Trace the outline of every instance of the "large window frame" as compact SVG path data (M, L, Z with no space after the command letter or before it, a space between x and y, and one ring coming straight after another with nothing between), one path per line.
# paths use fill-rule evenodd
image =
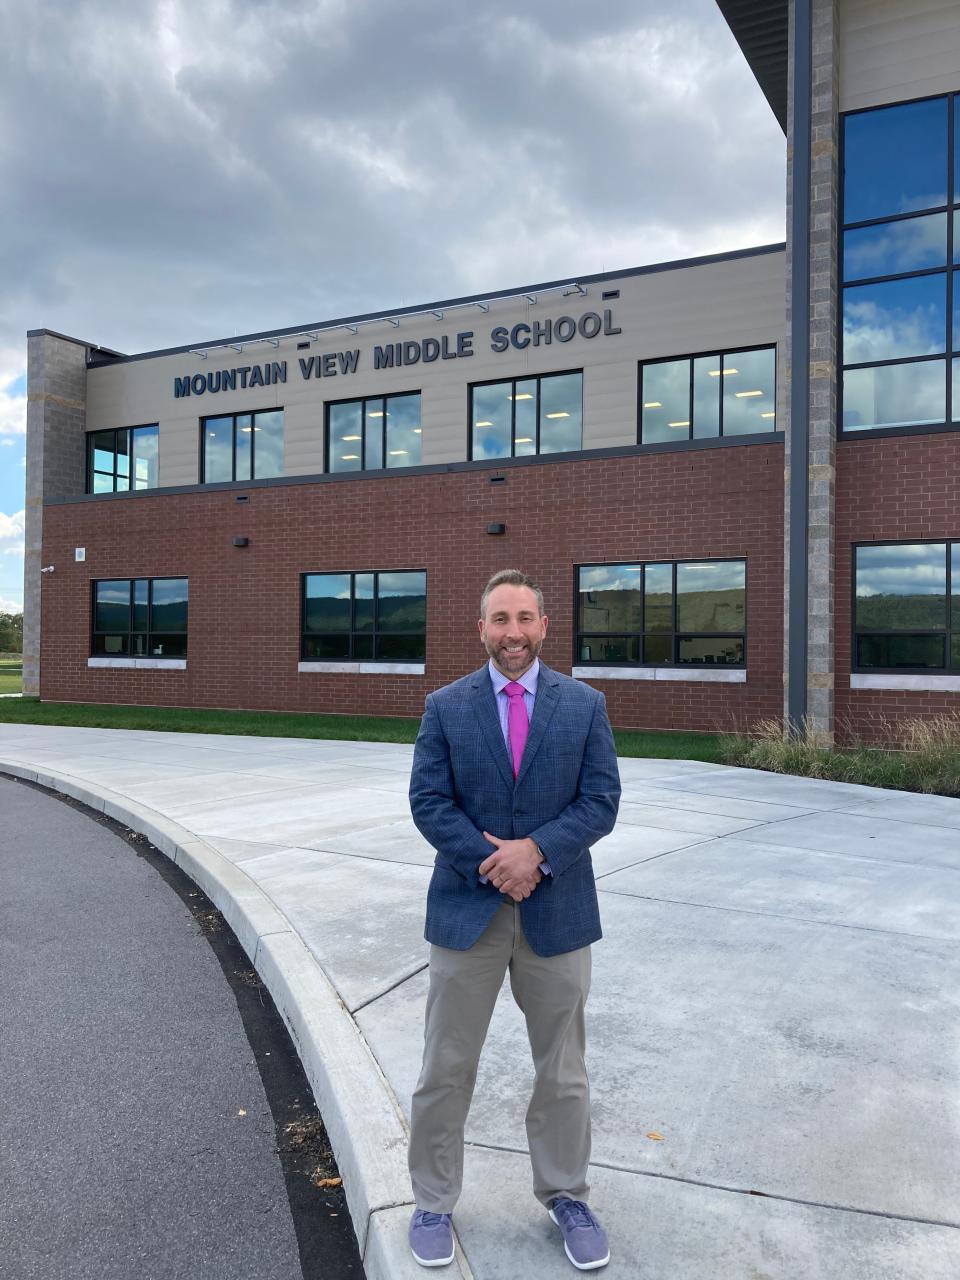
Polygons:
M189 578L184 575L165 575L153 578L107 578L90 580L91 603L90 656L96 658L138 658L142 659L180 661L187 657L189 626ZM170 631L154 627L154 585L161 582L181 582L185 584L187 621L184 631ZM106 583L126 583L128 588L127 623L126 628L101 628L97 626L98 587ZM125 636L126 646L120 651L97 650L98 637ZM182 651L170 654L152 652L155 646L170 640L183 640ZM146 609L146 627L135 626L137 608ZM142 635L145 639L142 652L137 652L133 637ZM137 594L142 594L143 598L138 601ZM145 592L137 592L142 585Z
M838 282L837 367L839 372L837 402L837 439L860 440L885 436L939 433L960 429L960 386L954 403L954 382L960 382L960 334L954 333L954 311L960 312L960 262L954 260L960 239L960 166L957 162L957 118L960 111L960 92L919 97L842 113L839 150L840 216L838 239ZM871 113L944 100L947 118L946 203L864 219L846 220L846 121ZM944 350L940 353L892 357L844 363L844 309L848 289L943 276L945 317ZM945 389L943 419L888 425L845 427L845 385L847 372L924 365L934 367L944 365ZM847 232L909 223L941 215L946 219L946 243L944 264L906 271L868 276L846 276L844 258Z
M415 390L362 397L354 397L324 402L324 469L327 474L345 475L386 470L392 470L421 465L422 456L415 461L391 462L392 451L388 448L389 413L388 402L416 397L420 411L418 416L420 425L413 431L422 439L422 390ZM334 470L331 464L332 456L331 411L349 405L358 405L360 413L360 439L357 445L359 466L355 468ZM378 468L366 466L368 449L368 419L373 416L380 416L380 433L379 448L381 464ZM370 406L379 404L379 410L371 411Z
M137 482L137 477L132 474L136 457L136 444L138 436L142 438L147 432L159 444L159 425L155 423L146 423L128 427L93 430L86 432L86 459L85 492L89 494L140 491L159 487L159 464L157 460L157 478L155 484ZM96 452L111 452L113 456L113 467L108 470L96 467ZM127 476L121 476L117 460L125 454L128 461ZM96 476L111 479L111 488L96 489ZM112 437L112 444L107 451L95 442L107 436ZM125 448L120 450L120 437L125 437Z
M575 565L573 579L573 666L578 667L620 667L658 669L746 670L748 655L747 639L748 593L747 557L721 557L599 562L589 562ZM677 579L679 566L704 564L734 564L743 566L743 626L741 630L722 632L715 631L697 632L680 629L678 625L678 602ZM640 571L639 590L641 605L641 624L639 630L595 632L581 631L581 572L588 569L621 567ZM669 631L650 630L646 626L646 588L647 568L671 567L671 627ZM680 642L706 639L740 640L742 647L742 662L680 661ZM640 660L582 657L584 641L614 639L622 637L639 642ZM644 645L647 636L670 637L670 659L666 661L646 661Z
M777 424L778 384L778 349L776 343L761 343L649 359L638 361L637 408L637 441L639 445L660 446L666 443L689 443L695 445L718 439L752 440L767 434L776 435L782 439L783 433ZM773 380L772 401L774 418L767 431L724 433L724 362L738 355L770 351L773 357ZM688 398L686 435L659 441L644 441L643 436L643 413L645 405L644 386L644 372L651 367L684 362L689 362ZM719 396L718 413L718 430L716 435L696 435L695 361L713 359L720 361L720 368L717 375Z
M265 415L281 414L281 448L285 447L285 428L284 407L278 407L249 411L228 412L206 415L200 419L199 446L199 484L248 482L259 479L275 479L285 474L282 457L279 475L258 476L256 468L257 430L256 418ZM231 476L229 480L207 480L206 441L210 422L232 419L231 436ZM238 433L250 432L250 476L237 476ZM240 419L250 419L249 428L238 424Z
M426 619L428 583L428 574L425 568L407 568L367 570L324 570L304 572L300 574L300 662L335 662L423 665L426 659ZM424 620L423 629L392 630L380 628L379 586L381 577L407 573L423 575ZM350 577L350 624L348 629L307 630L307 579L318 577ZM381 636L393 637L402 636L422 637L422 648L419 654L412 656L380 656L378 641ZM356 578L373 576L372 625L369 629L357 625L357 603ZM340 637L349 636L348 653L337 657L321 657L308 653L308 640L327 636ZM358 653L361 647L357 641L370 638L370 654Z
M469 384L467 391L467 459L493 463L508 457L553 457L571 453L583 452L583 379L584 369L580 367L546 372L541 374L520 374L515 376L487 379ZM542 420L542 383L551 379L572 376L580 376L580 444L576 450L558 450L541 453ZM474 444L474 402L476 389L498 385L512 385L510 434L511 440L510 453L483 457L475 455ZM535 427L532 451L518 454L516 449L517 441L517 411L516 384L536 382Z
M952 675L960 678L960 583L957 587L957 604L954 604L953 561L955 547L960 559L960 540L945 538L914 538L893 540L854 542L851 548L850 639L850 673L857 675L914 675L933 676ZM863 548L882 548L904 546L941 546L945 547L945 628L882 628L858 629L857 614L857 554ZM940 667L926 666L864 666L859 663L859 639L867 637L943 637L944 665ZM954 665L952 658L954 640L958 640L958 660Z

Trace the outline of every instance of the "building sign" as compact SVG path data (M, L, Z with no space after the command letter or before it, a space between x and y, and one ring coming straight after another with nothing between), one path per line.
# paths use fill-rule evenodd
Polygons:
M614 325L612 311L609 307L602 312L588 311L577 317L567 316L494 327L489 332L489 348L494 353L569 342L578 337L588 340L601 336L619 335L623 330ZM475 332L471 330L439 338L429 337L403 340L375 346L371 355L374 370L397 368L446 360L470 358L474 355ZM288 376L288 361L280 360L174 377L174 396L179 398L286 383ZM361 367L361 349L352 349L299 358L297 362L302 380L351 375Z

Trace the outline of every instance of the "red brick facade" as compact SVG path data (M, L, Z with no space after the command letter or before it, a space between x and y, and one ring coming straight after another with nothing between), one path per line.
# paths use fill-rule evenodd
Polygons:
M746 443L732 447L565 461L539 460L532 465L186 493L154 494L50 505L44 511L43 559L58 568L44 583L42 698L50 700L418 716L426 693L476 667L483 659L475 624L480 590L490 573L505 566L521 566L542 584L551 621L543 659L565 673L572 669L574 565L637 560L738 557L747 561L747 683L600 680L615 726L712 731L748 727L782 712L783 596L783 445ZM298 673L301 572L426 568L428 613L426 676ZM90 669L90 582L96 578L186 576L189 580L189 659L186 670ZM487 535L487 523L504 521L506 536ZM250 538L246 549L232 546L237 534ZM86 548L85 562L73 561L77 546ZM506 475L504 484L490 485L491 475ZM237 492L249 493L249 502L236 503Z
M960 443L953 433L840 441L837 448L836 540L836 649L835 704L838 741L876 741L891 737L885 723L955 713L960 709L960 697L954 692L851 689L853 564L852 545L859 542L923 541L960 538Z

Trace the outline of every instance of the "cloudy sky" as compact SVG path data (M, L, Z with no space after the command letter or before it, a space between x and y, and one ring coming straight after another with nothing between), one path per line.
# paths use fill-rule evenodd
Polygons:
M46 327L129 353L475 292L778 241L784 238L784 139L713 0L482 0L97 0L0 0L0 609L21 605L26 329Z

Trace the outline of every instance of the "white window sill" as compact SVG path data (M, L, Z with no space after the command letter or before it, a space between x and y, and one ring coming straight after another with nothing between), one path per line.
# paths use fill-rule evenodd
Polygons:
M887 673L883 674L851 674L851 689L960 692L960 675L904 674Z
M361 674L425 675L425 664L421 663L359 662L315 661L304 661L298 663L298 673Z
M746 683L748 673L743 668L729 669L706 667L674 667L666 668L611 666L573 666L572 678L584 680L623 680L728 683Z
M100 657L91 657L86 661L89 668L185 670L187 666L186 659L162 658L101 657Z

